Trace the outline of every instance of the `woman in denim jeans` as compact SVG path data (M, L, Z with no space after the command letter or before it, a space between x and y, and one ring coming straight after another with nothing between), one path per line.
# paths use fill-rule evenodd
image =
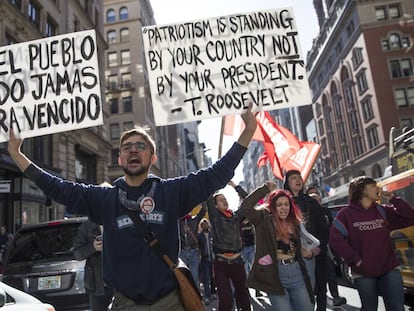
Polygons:
M300 238L300 228L301 214L299 209L295 204L289 192L284 190L275 190L276 184L269 181L245 198L241 206L241 212L255 225L256 239L256 250L254 262L247 281L249 287L266 292L272 305L272 310L295 311L310 311L314 309L314 295L306 268L303 259L312 256L312 251L302 248ZM258 201L267 195L269 194L263 206L259 208L254 208Z
M359 176L351 181L349 187L349 205L339 211L331 227L329 244L334 252L345 260L351 268L355 284L360 296L363 311L378 310L378 291L382 296L387 311L404 311L404 299L403 284L400 269L400 264L394 252L390 235L391 231L414 224L414 211L407 202L396 196L391 192L381 191L373 177ZM381 205L376 203L382 198L390 202L390 205Z

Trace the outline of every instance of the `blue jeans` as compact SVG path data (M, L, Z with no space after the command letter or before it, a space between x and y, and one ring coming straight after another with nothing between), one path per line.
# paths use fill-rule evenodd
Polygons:
M255 251L255 245L251 245L253 246L247 246L242 248L241 253L241 255L244 261L244 262L245 269L246 271L247 276L250 270L254 259Z
M189 250L182 249L179 256L186 264L190 270L194 279L194 280L198 287L199 287L199 250L198 248L196 249L187 249Z
M360 297L362 306L360 310L365 311L376 311L378 307L378 292L382 295L384 302L387 311L404 311L404 298L403 283L400 270L394 269L379 277L359 277L354 280Z
M279 276L280 280L285 292L285 295L278 295L267 293L272 306L272 310L295 311L314 311L314 306L311 301L301 269L297 261L288 265L284 265L278 262Z

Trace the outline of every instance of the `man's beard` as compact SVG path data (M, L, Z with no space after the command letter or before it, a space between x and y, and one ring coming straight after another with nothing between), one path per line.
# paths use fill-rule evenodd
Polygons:
M130 176L139 176L145 174L149 171L149 166L141 166L141 168L133 170L134 171L130 170L127 166L122 166L122 168L124 172L125 175Z

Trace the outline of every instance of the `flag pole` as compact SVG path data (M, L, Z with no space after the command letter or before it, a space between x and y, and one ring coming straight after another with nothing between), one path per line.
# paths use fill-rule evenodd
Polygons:
M222 152L223 138L225 117L222 117L221 121L221 125L219 141L218 152L218 159L220 159L222 154Z

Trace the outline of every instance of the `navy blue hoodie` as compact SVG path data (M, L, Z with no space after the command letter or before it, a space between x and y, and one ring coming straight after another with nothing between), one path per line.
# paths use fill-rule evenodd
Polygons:
M103 273L105 282L110 286L124 295L136 301L150 301L154 302L177 287L177 283L172 273L164 261L153 253L119 202L119 188L126 192L128 199L135 200L142 196L151 196L155 203L155 208L146 214L139 210L140 216L157 236L161 242L167 254L173 261L177 262L179 245L178 234L178 219L190 212L195 206L208 199L211 194L224 187L233 176L235 170L247 149L236 142L229 151L219 160L211 166L186 176L168 179L162 179L155 176L150 176L139 187L131 187L127 185L123 176L114 182L115 187L105 187L74 182L62 179L52 175L33 164L24 171L25 175L32 180L49 196L57 202L66 205L70 213L77 214L87 214L92 221L104 225ZM155 191L150 195L152 183L156 183Z

